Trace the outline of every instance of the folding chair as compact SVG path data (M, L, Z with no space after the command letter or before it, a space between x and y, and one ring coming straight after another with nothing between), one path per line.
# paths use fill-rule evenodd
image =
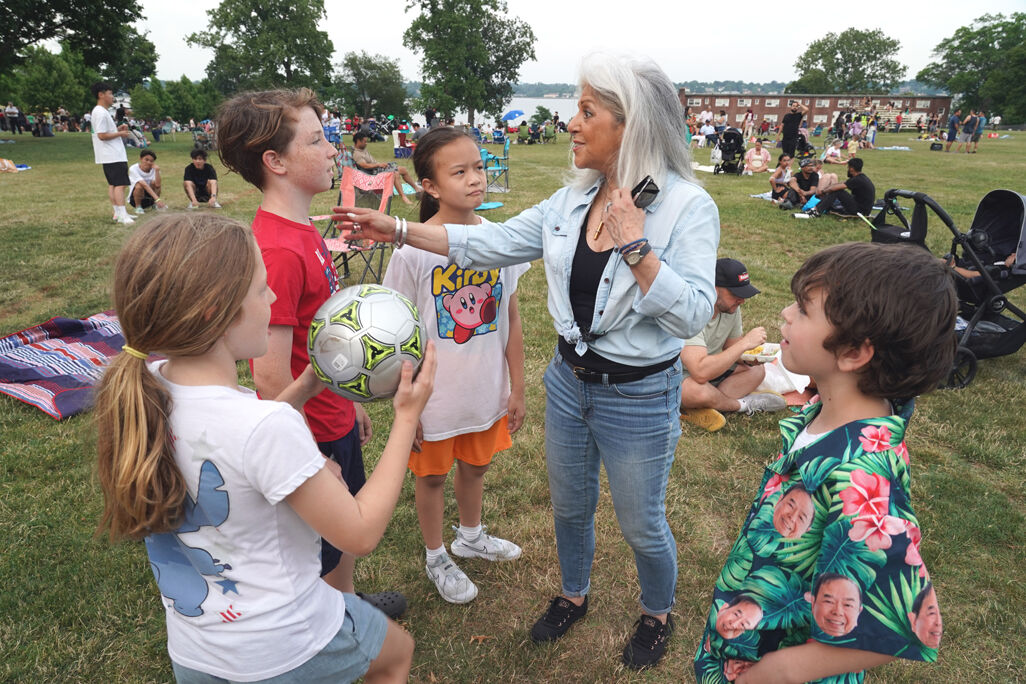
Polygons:
M350 262L357 259L355 270L362 268L357 284L367 282L370 275L373 282L380 282L384 271L384 257L389 243L377 243L372 240L345 240L339 237L338 225L327 216L318 216L311 220L330 219L322 234L329 250L332 254L341 279L348 280L353 274ZM344 166L340 181L339 205L373 208L383 213L389 213L395 174L388 172L371 175L363 173L351 166Z
M556 142L557 138L556 135L555 126L552 124L545 124L542 134L542 143L552 142Z
M487 181L486 193L491 192L508 193L510 189L509 184L509 153L510 141L508 137L504 143L503 156L499 157L491 154L485 149L481 149L483 163Z
M408 158L412 156L413 149L408 145L406 133L397 130L392 132L394 151L394 158Z
M523 124L518 128L518 132L517 139L518 144L529 144L530 140L530 132L529 128L527 124Z

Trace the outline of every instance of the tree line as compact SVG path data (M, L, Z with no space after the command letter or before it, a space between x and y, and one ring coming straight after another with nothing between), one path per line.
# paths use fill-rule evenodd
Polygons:
M362 116L390 114L402 119L429 106L444 114L460 110L497 117L515 93L525 97L575 92L573 84L516 84L522 64L535 58L535 35L527 23L509 14L505 0L409 0L405 11L412 17L402 42L420 56L422 77L414 97L408 95L414 83L404 81L397 62L382 55L350 52L333 65L334 44L328 34L317 27L327 19L323 0L225 0L207 12L207 27L188 36L187 43L213 52L203 80L160 81L154 77L157 57L153 43L130 24L142 16L137 0L98 0L85 6L66 0L9 0L11 10L0 27L0 100L14 100L29 110L55 109L61 105L78 114L92 107L87 87L96 80L107 80L118 90L130 93L136 116L152 120L168 117L181 121L211 117L220 101L238 91L253 89L311 87L333 109ZM958 106L1000 113L1008 123L1026 122L1026 12L984 15L937 44L930 63L914 76L919 83L954 94ZM878 30L849 29L813 40L794 65L799 75L790 83L751 84L743 81L681 82L691 92L761 92L764 87L795 93L890 93L914 87L905 79L907 68L896 58L901 43ZM60 52L49 52L39 43L59 39ZM488 16L489 31L479 30L483 16ZM97 26L116 27L108 31L96 31Z

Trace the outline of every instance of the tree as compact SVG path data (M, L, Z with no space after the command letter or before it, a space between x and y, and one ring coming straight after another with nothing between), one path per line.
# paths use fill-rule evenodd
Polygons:
M980 94L984 101L990 103L991 116L995 113L1001 115L1004 123L1017 124L1026 122L1026 45L1020 44L1010 50L1002 61L1002 67L991 72L986 81L980 89Z
M514 83L524 62L535 59L535 36L529 25L519 19L509 17L505 0L486 3L482 0L423 0L407 4L407 12L416 7L420 12L404 33L403 44L421 55L423 76L427 83L421 88L421 99L434 103L439 110L450 112L460 108L467 110L471 123L478 110L497 115L512 96ZM486 30L482 27L480 17L489 16Z
M142 17L138 0L98 0L84 3L73 0L4 0L3 20L0 24L0 72L5 73L28 56L28 48L48 40L64 40L75 50L81 53L87 65L97 67L105 62L108 55L119 51L125 36L117 27L134 22Z
M162 105L154 94L144 86L140 84L131 89L130 94L133 114L135 118L150 121L157 121L163 113Z
M818 68L812 68L803 73L801 77L788 84L784 90L785 93L798 93L802 94L823 93L825 94L834 92L829 79L823 70Z
M1007 18L1003 14L981 16L970 25L958 28L952 36L941 41L935 48L932 56L935 60L918 73L916 78L929 84L945 88L953 95L959 95L959 105L975 108L987 107L987 99L981 91L983 86L993 74L1005 68L1008 54L1026 41L1026 13L1014 13ZM1003 80L997 75L997 81Z
M531 116L530 121L533 124L541 125L552 119L552 114L550 110L543 106L538 106L534 114Z
M402 119L408 118L408 111L406 103L406 93L398 63L383 56L349 52L345 56L340 66L341 72L335 79L337 93L345 107L344 111L354 110L364 118L378 113L392 114Z
M208 30L191 34L186 40L190 44L214 50L214 59L207 65L206 73L213 84L224 96L243 89L263 89L277 87L317 87L329 82L331 70L330 57L335 50L327 33L317 29L318 22L327 19L323 0L224 0L219 6L207 11L209 19Z
M143 84L155 74L158 56L154 44L147 38L148 32L141 34L130 24L121 28L124 34L120 50L107 54L102 71L103 79L111 84L115 90L126 91L135 84Z
M810 44L794 65L799 74L798 81L806 80L811 85L828 87L815 91L826 93L871 93L888 92L903 79L907 68L895 59L901 43L887 36L880 30L863 30L850 28L839 34L829 33ZM789 85L788 92L797 92Z
M197 89L195 85L187 76L183 75L179 81L170 81L164 86L169 101L165 103L165 113L178 122L187 124L190 118L197 119L197 105L196 101Z
M77 102L81 96L82 85L75 82L74 75L68 64L58 54L54 54L41 47L28 47L26 51L25 60L20 69L22 75L21 79L23 106L29 112L48 109L52 112L67 101Z

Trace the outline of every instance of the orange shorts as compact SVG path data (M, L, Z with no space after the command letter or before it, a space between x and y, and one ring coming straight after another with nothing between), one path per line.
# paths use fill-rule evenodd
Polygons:
M411 452L408 464L410 470L418 477L447 474L451 469L455 460L478 466L488 465L495 454L512 446L507 417L503 416L490 427L482 431L463 434L442 440L423 442L421 452Z

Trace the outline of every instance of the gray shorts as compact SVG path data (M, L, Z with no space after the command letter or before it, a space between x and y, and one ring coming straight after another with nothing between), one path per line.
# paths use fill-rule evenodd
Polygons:
M259 681L269 684L333 684L337 682L352 682L365 674L373 660L379 655L386 635L388 619L382 612L354 594L345 593L345 615L343 623L333 639L309 660L298 667L283 674ZM229 684L230 680L203 673L172 662L173 671L178 684Z
M960 133L957 138L958 142L962 143L963 142L970 142L971 138L971 133Z

